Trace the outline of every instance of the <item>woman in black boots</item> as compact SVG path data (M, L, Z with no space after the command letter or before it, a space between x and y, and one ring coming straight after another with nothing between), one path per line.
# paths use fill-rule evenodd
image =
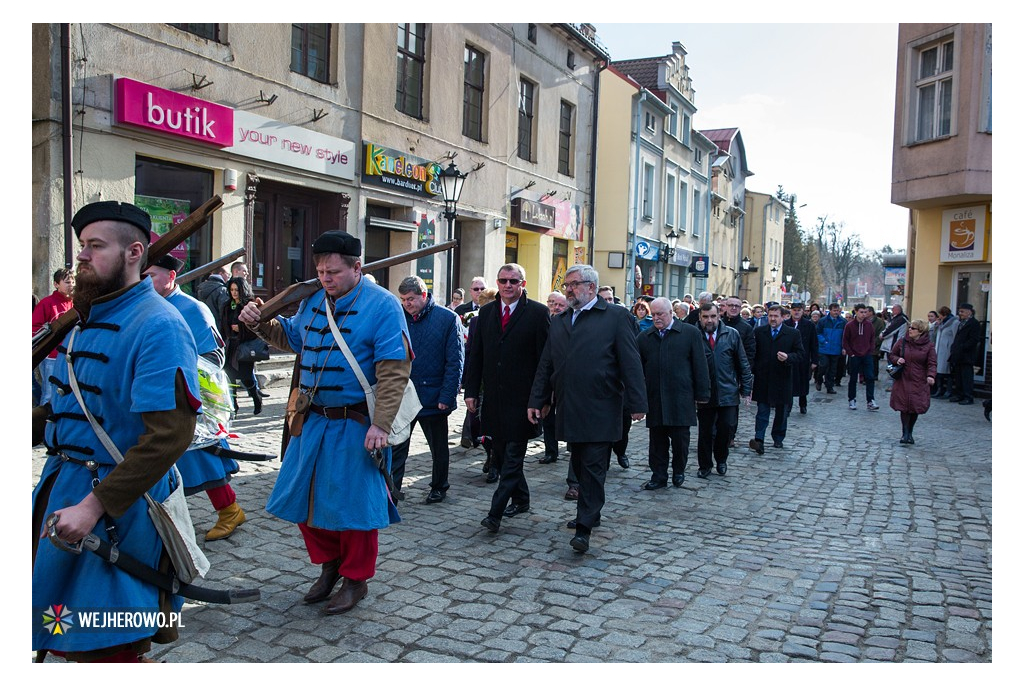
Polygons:
M919 415L927 412L930 405L930 388L935 384L936 370L936 354L934 346L929 339L927 321L916 319L910 323L906 336L893 345L888 357L890 363L903 367L903 370L894 382L890 397L890 407L900 412L903 429L901 444L914 444L912 432Z
M230 278L227 285L231 299L228 305L224 324L226 328L227 356L226 373L236 385L240 383L247 391L254 404L254 414L261 414L263 402L257 384L254 369L254 362L248 361L239 362L236 358L237 347L242 343L257 337L248 327L238 321L238 315L246 303L254 298L250 285L243 277ZM238 412L237 391L235 387L234 409Z

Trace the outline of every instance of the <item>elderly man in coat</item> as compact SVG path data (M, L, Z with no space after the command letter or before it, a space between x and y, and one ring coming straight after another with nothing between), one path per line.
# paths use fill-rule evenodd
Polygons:
M757 404L757 412L755 420L755 436L750 442L750 447L759 454L764 454L764 437L772 410L776 411L771 432L774 447L782 448L787 429L788 411L792 404L792 370L802 362L805 356L800 335L792 328L782 325L782 311L780 305L771 305L768 310L768 325L755 328L756 355L753 367L754 379L752 398Z
M943 306L937 311L941 318L936 322L931 341L935 347L937 358L937 370L936 382L932 390L932 396L942 399L947 399L952 396L953 386L951 373L950 354L957 326L958 320L947 306Z
M530 421L537 425L550 407L552 391L557 405L556 431L559 438L570 443L572 465L580 483L576 520L568 522L577 534L570 541L571 548L582 553L589 549L591 530L598 525L605 498L604 485L613 443L623 435L621 417L624 409L637 421L643 419L647 411L646 392L636 338L631 322L632 316L627 309L609 304L597 295L599 274L591 265L575 265L567 271L563 285L570 308L552 319L547 341L535 376L527 413Z
M791 318L781 324L796 330L801 336L801 341L805 354L800 363L793 366L793 383L792 396L797 398L800 414L807 414L807 398L811 376L818 365L818 340L816 326L804 317L804 306L802 302L792 302L791 307ZM792 410L792 397L789 404Z
M666 488L668 477L669 446L671 441L673 483L674 487L682 487L687 461L691 426L697 425L697 404L707 403L711 396L709 375L700 334L696 328L673 318L671 301L660 296L651 303L653 326L639 334L637 341L646 384L648 404L647 425L650 432L649 447L649 463L652 473L650 480L642 486L646 491Z

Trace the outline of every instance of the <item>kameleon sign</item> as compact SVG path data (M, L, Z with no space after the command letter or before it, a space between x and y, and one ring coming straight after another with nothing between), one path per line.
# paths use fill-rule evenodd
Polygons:
M355 176L354 157L355 143L296 126L290 125L244 111L235 111L233 137L233 143L226 148L227 152L295 168L316 172L352 181Z

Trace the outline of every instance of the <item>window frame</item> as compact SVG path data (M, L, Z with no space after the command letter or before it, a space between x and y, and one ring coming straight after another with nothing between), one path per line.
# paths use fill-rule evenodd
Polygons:
M486 89L486 53L474 46L467 43L464 48L464 86L463 125L462 129L463 135L480 142L484 142ZM471 57L475 53L479 58L479 83L471 82ZM471 109L475 111L477 115L475 121L470 117ZM472 94L476 94L478 101L474 104L471 100ZM476 126L475 131L472 126L474 122Z
M426 60L427 24L423 23L396 24L399 33L396 42L396 95L395 106L396 110L413 118L421 120L424 118L424 97L426 77ZM418 92L413 94L406 91L410 76L417 76L416 71L418 71ZM409 48L410 36L418 39L419 52Z
M687 224L689 204L689 188L688 184L684 179L680 178L679 188L680 192L679 219L681 233L686 233L687 229Z
M666 227L675 227L675 211L676 177L672 172L667 172L666 176L665 211L665 218L664 223Z
M644 161L643 170L643 183L641 205L641 218L645 221L653 221L654 187L654 166Z
M176 29L213 42L221 43L221 32L219 23L202 24L182 23L169 23L168 25ZM212 36L207 34L197 27L212 27Z
M949 29L907 43L908 50L905 131L906 144L910 145L945 139L957 134L957 112L959 77L959 53L960 39L959 26ZM935 67L931 74L921 75L926 53L935 50ZM930 88L933 100L925 106L922 101L925 93ZM926 123L921 119L928 109L931 117ZM944 112L944 105L948 105L948 112Z
M331 82L331 51L332 27L331 23L317 24L301 24L291 23L290 50L291 54L290 67L292 72L297 73L320 83L327 84ZM311 58L311 28L317 26L325 27L325 33L322 38L324 57L312 60L323 65L323 78L318 77L316 72L310 74ZM297 51L300 56L300 63L296 65L296 46L295 39L297 30L301 32L300 44Z
M576 112L576 106L572 103L561 99L559 113L558 144L558 172L569 177L574 177L575 156L574 151L574 139ZM565 114L568 108L568 115Z
M537 83L520 74L520 79L517 110L518 114L517 139L517 156L525 161L533 162L536 158L535 151L535 131L537 104L536 99ZM524 109L525 96L524 86L529 86L529 111ZM527 156L523 156L524 148L524 141L526 145L526 152Z

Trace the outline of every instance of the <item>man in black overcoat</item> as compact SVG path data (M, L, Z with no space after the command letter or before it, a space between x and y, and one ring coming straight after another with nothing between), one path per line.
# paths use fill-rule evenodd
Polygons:
M791 311L791 318L783 322L784 326L794 328L800 335L803 348L806 353L799 364L793 366L793 382L792 397L798 397L799 410L801 414L807 414L807 398L811 377L818 364L818 342L816 326L804 317L804 306L802 302L793 302L790 307ZM792 399L789 406L791 411L792 405Z
M485 400L480 406L482 432L492 440L492 463L499 471L500 475L488 514L480 524L492 532L498 532L502 516L514 516L529 510L530 495L523 468L528 441L540 435L540 425L529 420L526 412L535 373L547 340L549 325L549 311L545 305L529 300L525 291L526 277L522 266L510 262L499 269L497 283L499 298L479 309L475 333L471 337L463 382L467 411L475 411L483 390Z
M969 405L974 403L974 369L978 346L983 338L980 324L975 317L973 305L966 303L958 305L957 313L959 320L950 350L949 360L953 376L954 390L953 396L949 398L949 402L957 402L962 405Z
M755 420L755 436L750 442L750 447L759 454L764 454L763 442L770 417L774 409L774 419L771 432L774 447L782 449L787 427L788 410L792 405L792 371L804 358L804 352L800 336L793 328L782 326L783 317L781 305L773 304L768 308L768 325L755 327L756 349L754 367L754 381L752 398L757 404L757 412Z
M552 390L557 404L556 431L559 439L570 443L571 461L580 482L576 521L570 523L577 533L569 543L578 552L588 551L591 529L600 523L600 514L605 500L604 485L613 443L621 437L623 406L635 421L643 419L647 410L646 388L636 340L630 321L632 314L625 308L609 304L597 296L599 273L589 265L575 265L567 271L563 285L570 308L552 319L547 343L535 376L527 413L532 423L538 424L549 407Z
M671 301L661 296L651 303L653 326L639 334L637 341L644 372L648 404L646 423L649 430L649 463L652 473L650 481L642 486L646 491L667 487L670 442L672 454L673 485L680 488L684 481L690 435L690 426L697 425L697 404L706 403L711 397L709 374L700 333L697 328L673 318Z

